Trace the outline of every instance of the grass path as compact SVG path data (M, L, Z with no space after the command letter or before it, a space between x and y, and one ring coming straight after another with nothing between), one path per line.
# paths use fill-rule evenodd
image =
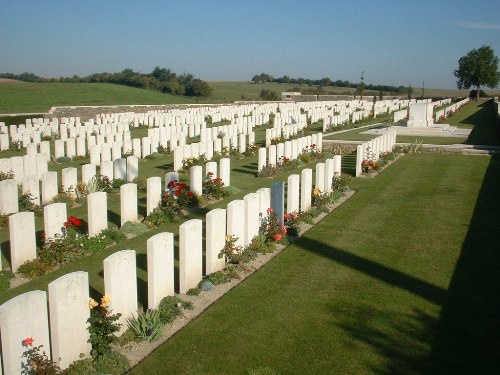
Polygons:
M474 288L487 282L498 283L499 242L489 229L499 215L500 202L490 185L482 186L483 180L489 184L499 177L499 160L488 157L475 157L421 154L405 156L375 179L355 180L359 192L308 232L294 244L225 296L205 313L163 345L129 374L245 374L250 369L268 367L282 374L417 374L497 373L499 365L495 358L499 334L487 328L499 328L498 299L491 296L484 301L477 299ZM463 263L464 252L487 254L485 261L472 261L474 273L469 273L469 265ZM475 248L470 236L481 242L482 248ZM466 316L475 311L466 325ZM481 308L476 311L469 301ZM480 295L492 295L485 290ZM487 200L489 209L483 206Z

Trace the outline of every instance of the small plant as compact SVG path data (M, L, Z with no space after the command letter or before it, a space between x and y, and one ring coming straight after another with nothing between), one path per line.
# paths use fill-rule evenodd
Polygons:
M144 341L153 341L157 339L161 336L161 329L163 325L161 319L161 314L159 310L149 309L147 311L140 315L136 318L131 318L127 319L127 323L129 328L133 331L138 338Z
M0 181L1 181L9 179L14 179L15 176L13 170L6 172L0 172Z
M3 291L10 289L10 281L14 276L14 274L8 270L1 270L0 273L0 292Z
M88 342L92 345L91 354L94 359L101 357L106 354L111 352L111 343L116 339L116 334L119 330L121 325L115 322L121 317L121 313L112 314L108 306L111 299L107 296L103 296L99 305L94 299L89 299L90 316L86 322L90 324L88 328L90 335Z
M34 374L53 375L62 373L61 370L55 361L50 360L46 352L42 349L44 345L33 346L34 339L30 337L22 340L22 345L27 349L23 352L22 356L26 361L22 363L22 370L21 374L29 375Z
M348 188L348 182L350 178L348 175L335 173L332 179L332 183L331 187L333 192L341 192L341 193L345 192Z
M259 234L264 236L266 242L270 242L287 243L287 228L280 224L279 220L272 208L267 208L267 217L263 218L262 223L259 229Z
M34 213L36 217L40 217L42 215L43 211L41 206L36 204L34 196L30 193L29 192L24 194L23 194L19 197L18 201L19 205L19 211L23 212L24 211L29 211L34 212Z
M21 149L21 142L19 141L12 141L9 145L9 150L12 151L20 151Z
M198 296L201 292L200 288L196 287L194 288L192 288L187 291L186 294L190 296Z
M236 244L238 240L238 237L231 235L226 235L226 241L224 247L219 254L218 257L221 258L225 256L228 263L238 264L242 262L244 249L242 246Z
M122 226L121 225L120 231L123 233L128 237L135 237L142 234L147 232L148 231L148 227L146 224L142 223L136 223L128 221Z
M216 199L220 199L224 197L227 193L224 189L224 183L221 178L213 178L213 174L212 172L208 172L206 176L206 179L203 186L205 191L207 195L211 196Z
M135 178L134 177L133 183L136 183L139 190L146 190L147 188L147 178L145 177L140 176Z
M111 182L113 189L119 189L122 185L126 184L126 181L123 179L115 179Z
M171 220L167 214L165 212L161 206L157 206L144 220L144 224L145 224L150 227L157 227L163 225L167 223Z
M170 154L170 152L168 148L161 145L160 144L157 148L157 152L161 154L166 155Z
M176 318L182 314L182 310L185 309L191 310L193 307L192 303L183 300L177 296L167 296L162 299L158 307L158 311L160 312L160 319L163 324L171 324Z

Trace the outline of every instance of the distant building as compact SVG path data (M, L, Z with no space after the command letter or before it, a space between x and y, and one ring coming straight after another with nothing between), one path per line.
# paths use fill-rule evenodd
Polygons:
M282 100L285 101L300 101L301 92L282 92Z

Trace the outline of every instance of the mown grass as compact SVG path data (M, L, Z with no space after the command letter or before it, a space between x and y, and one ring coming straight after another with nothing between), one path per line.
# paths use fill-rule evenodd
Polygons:
M154 91L147 90L111 84L89 83L28 83L16 81L0 82L0 113L47 112L54 106L88 106L134 104L172 104L195 103L195 100L181 96L175 96Z
M500 200L490 184L500 177L500 163L498 158L422 154L405 156L375 179L357 180L358 193L269 263L226 295L132 370L129 374L246 374L248 369L268 367L282 374L415 374L422 373L437 374L496 373L500 364L493 360L500 333L488 331L488 326L498 326L498 298L484 291L487 301L474 297L475 288L500 281L495 267L500 266L499 239L490 229L499 218ZM477 255L472 269L462 258L466 252ZM471 239L481 237L481 247L474 247ZM466 304L472 300L479 304L479 310ZM485 210L483 203L490 201L492 210ZM465 314L470 311L472 315L465 322ZM467 301L460 301L459 296L468 296ZM468 349L459 353L461 345Z

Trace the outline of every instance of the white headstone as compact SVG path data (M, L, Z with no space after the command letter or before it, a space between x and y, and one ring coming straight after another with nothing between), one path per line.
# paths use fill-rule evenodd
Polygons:
M192 219L185 222L179 226L179 293L184 294L190 289L196 287L202 278L202 220L196 219Z
M293 174L288 177L287 188L287 205L286 212L289 213L296 212L298 213L300 209L300 202L299 198L300 186L300 176L297 174Z
M10 254L12 272L15 273L21 265L27 261L32 260L36 258L35 218L33 212L20 212L9 216Z
M138 222L137 193L137 184L133 183L127 183L120 186L120 211L121 227L128 221L133 222Z
M304 212L308 211L311 207L312 182L312 169L306 168L301 171L301 186L300 207L300 211Z
M70 167L62 169L61 173L62 179L62 186L65 192L67 192L70 196L75 197L76 197L77 182L77 169L73 167Z
M67 220L67 210L66 203L52 203L44 206L44 217L43 215L45 238L52 238L56 235L61 236L65 234L65 229L64 224Z
M113 175L114 179L120 179L126 181L127 179L127 160L124 158L118 158L112 162L113 164Z
M223 269L225 265L224 257L218 257L225 245L226 227L226 209L216 208L207 213L206 218L206 274L210 274Z
M104 277L105 293L110 299L109 307L114 314L119 313L123 314L117 322L122 325L120 330L121 334L127 328L126 319L137 315L137 289L136 266L136 254L135 250L121 250L105 258L103 262L104 268Z
M224 186L231 186L230 176L231 172L231 160L228 158L221 158L219 162L219 176L224 184Z
M18 187L16 181L12 179L8 179L6 180L0 181L0 215L5 215L18 212L19 211L18 198Z
M77 271L62 276L48 284L50 322L50 326L52 350L52 358L57 359L59 366L63 369L67 368L71 363L79 359L81 354L88 356L90 355L91 346L88 342L89 336L87 319L91 316L88 304L89 296L88 272Z
M107 228L108 223L107 214L107 197L106 192L95 192L87 195L87 199L88 211L88 233L89 237L93 237L98 234L102 231Z
M42 203L43 205L48 204L58 195L58 189L57 172L53 171L50 171L43 174L41 182L42 190L41 188Z
M2 344L2 351L3 373L7 375L13 375L22 374L27 360L22 354L28 349L21 344L27 338L33 338L33 346L37 346L42 345L50 360L50 347L48 318L46 292L38 290L34 290L17 296L9 300L0 306L0 332Z
M325 163L317 163L315 169L316 167L315 174L315 188L318 189L323 193L325 192Z
M127 182L133 182L135 178L139 177L138 176L139 170L138 158L135 156L128 156L127 159Z
M249 245L254 237L258 235L259 231L260 224L259 211L259 197L257 193L250 193L244 196L245 212L244 222L245 224L245 232L244 245L245 247Z
M147 265L148 287L148 308L153 309L158 307L162 298L174 294L174 237L173 233L163 232L150 237L147 241Z
M203 193L203 170L202 166L193 166L191 167L190 168L190 191L194 194L198 195L202 195Z
M235 245L238 246L244 246L245 236L245 223L242 219L245 215L245 205L243 200L234 200L229 202L227 206L227 234L233 236L237 238Z
M154 209L158 207L161 201L162 187L161 181L161 177L151 177L147 179L147 215L149 215Z

